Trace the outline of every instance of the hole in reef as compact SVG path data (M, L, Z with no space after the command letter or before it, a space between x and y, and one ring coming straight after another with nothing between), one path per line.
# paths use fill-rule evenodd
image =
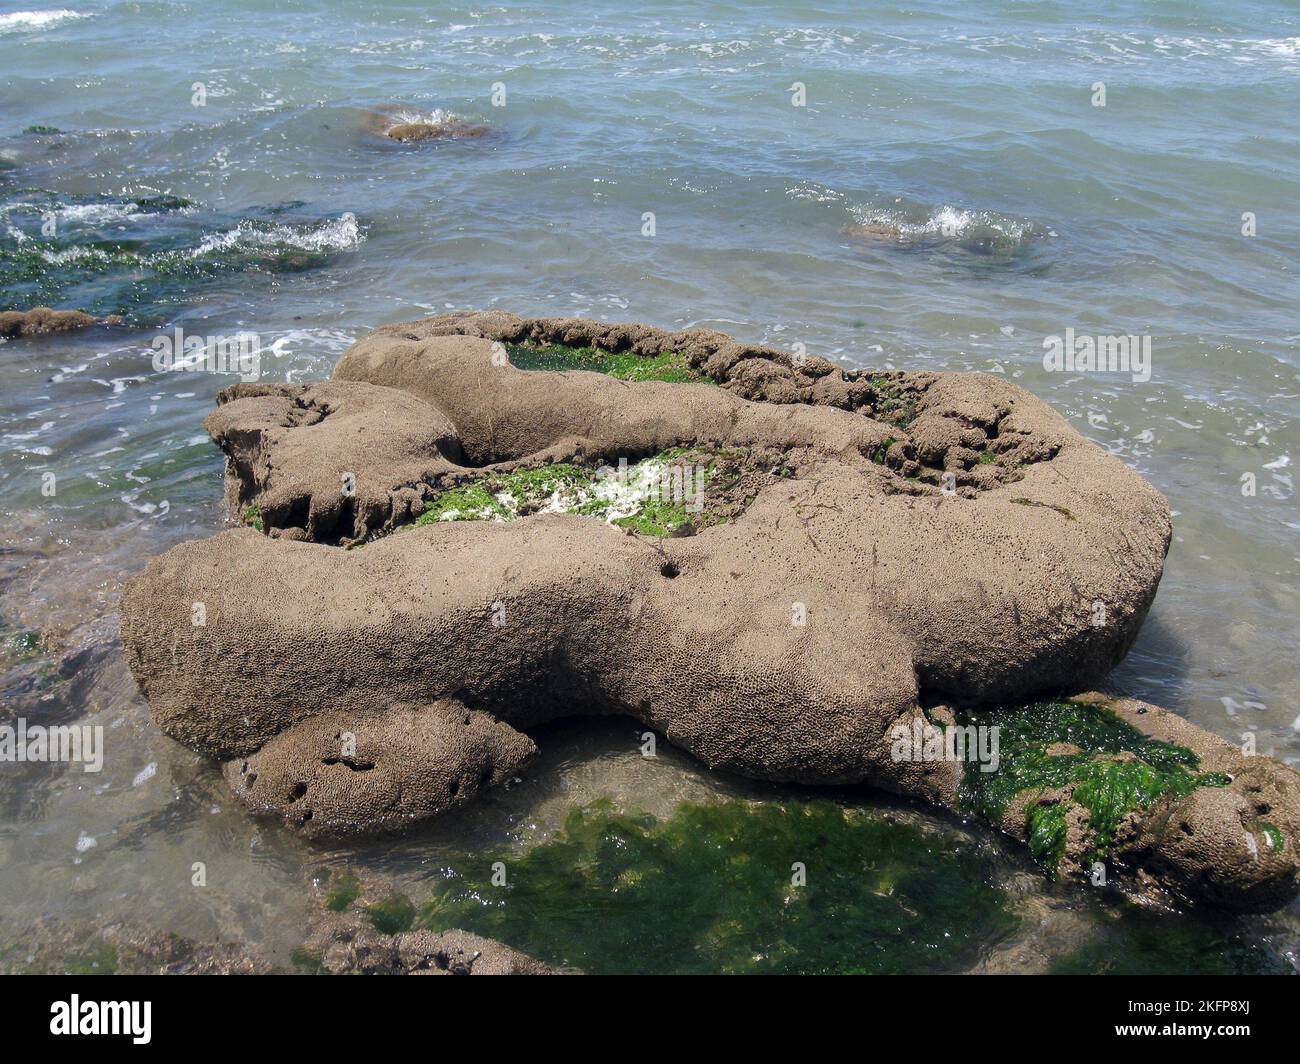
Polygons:
M673 561L665 561L660 568L660 573L665 577L671 579L675 578L681 573L679 568Z

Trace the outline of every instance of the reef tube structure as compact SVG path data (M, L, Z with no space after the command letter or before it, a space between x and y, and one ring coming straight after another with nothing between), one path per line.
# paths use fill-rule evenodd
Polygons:
M1088 693L1129 650L1156 592L1172 530L1168 503L1156 489L1022 388L988 374L846 371L828 361L737 341L721 333L469 311L380 328L350 348L327 382L229 387L205 425L227 456L226 501L245 526L168 550L131 582L121 604L128 662L161 729L220 762L235 796L311 838L393 830L452 808L522 772L535 747L526 730L549 719L580 714L629 714L710 766L765 780L818 784L868 783L978 816L1024 840L1049 873L1083 877L1097 862L1172 897L1248 912L1282 907L1297 893L1300 777L1153 706ZM999 764L898 755L897 736L999 726Z

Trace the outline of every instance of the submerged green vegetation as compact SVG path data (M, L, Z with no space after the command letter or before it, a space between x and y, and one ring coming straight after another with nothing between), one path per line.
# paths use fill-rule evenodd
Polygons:
M589 346L580 347L556 344L535 344L531 342L506 346L510 363L520 369L557 371L572 370L586 370L602 373L622 380L679 383L712 383L710 378L690 367L684 355L678 352L667 351L649 357L629 352L611 352Z
M403 894L393 894L381 901L367 907L366 911L373 927L381 933L391 935L409 930L413 925L416 914L415 907L410 898Z
M244 217L207 211L187 198L166 193L135 196L68 195L37 187L11 189L0 209L0 260L0 310L25 310L35 306L73 306L95 314L115 313L151 316L165 313L178 300L192 299L197 288L211 279L234 272L288 273L324 266L339 252L355 247L364 237L354 216L288 219L283 207L254 208ZM57 223L53 230L45 227L51 218Z
M327 868L317 874L320 883L330 882L326 893L325 906L331 912L344 912L360 897L362 888L359 879L350 873L342 873L332 877Z
M703 509L705 487L713 472L713 464L704 465L686 461L687 452L676 448L618 470L607 466L599 470L565 463L484 476L442 492L429 501L415 524L421 526L444 521L481 520L508 521L539 512L568 513L595 518L642 534L662 537L679 533L687 527L698 528L710 523Z
M973 766L963 777L961 802L997 825L1012 801L1027 793L1027 841L1033 855L1046 870L1054 873L1066 851L1069 812L1077 806L1086 810L1090 835L1084 860L1099 860L1108 856L1120 824L1133 811L1147 808L1168 794L1179 798L1203 786L1224 786L1230 781L1221 774L1198 772L1199 760L1189 749L1149 738L1103 706L1067 701L1044 701L1019 707L982 711L962 719L961 724L999 726L1000 764L998 772L986 773Z
M5 669L39 658L48 652L45 642L40 633L34 630L21 627L11 627L0 618L0 669Z
M476 854L459 861L420 914L419 925L434 930L460 928L500 940L549 962L593 973L886 973L958 971L1018 924L993 881L994 861L923 829L824 800L753 803L738 800L706 805L681 805L668 819L618 811L604 799L570 813L561 832L520 856ZM505 885L493 884L495 861L505 863Z
M1262 944L1241 919L1196 913L1177 915L1143 910L1131 902L1123 901L1099 915L1100 924L1084 942L1053 960L1050 974L1127 975L1222 975L1287 974L1292 968L1285 960Z

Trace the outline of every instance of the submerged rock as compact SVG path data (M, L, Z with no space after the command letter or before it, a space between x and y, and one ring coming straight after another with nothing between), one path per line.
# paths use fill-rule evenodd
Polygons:
M20 940L0 950L0 972L7 974L134 975L195 975L268 974L276 971L273 965L236 943L199 941L125 922L73 921L69 922L42 922L24 929Z
M429 111L408 107L390 106L367 111L364 117L364 127L367 132L400 142L413 143L432 140L481 137L491 132L491 127L439 108Z
M518 731L563 715L624 712L713 766L760 779L816 784L869 783L980 814L1023 837L1046 831L1053 870L1090 875L1095 857L1182 895L1233 908L1277 908L1296 893L1300 777L1267 758L1244 758L1190 723L1166 742L1189 751L1183 760L1102 740L1094 750L1070 729L1013 762L1022 771L977 794L962 782L980 765L899 754L895 734L933 725L921 707L1007 705L1095 685L1127 652L1156 592L1170 535L1170 510L1160 493L1027 392L998 377L970 374L846 372L828 361L740 343L721 333L489 313L451 314L379 329L345 353L331 381L305 385L236 385L206 425L227 456L227 500L249 527L177 547L153 561L122 598L123 638L130 664L160 726L176 739L226 762L229 782L313 836L398 826L511 776L532 746ZM1070 766L1133 756L1153 771ZM371 772L346 763L346 735L378 766ZM658 494L640 494L646 468L670 471ZM460 746L444 731L458 714L477 731ZM1244 836L1282 841L1252 856ZM389 711L429 724L390 726ZM1114 811L1091 819L1100 792Z
M0 337L13 338L71 331L99 325L121 325L123 320L122 316L112 315L101 318L76 310L53 310L47 307L39 307L26 311L0 311Z
M41 921L23 929L20 936L0 942L0 973L100 975L153 974L437 974L460 975L556 974L553 968L494 940L456 929L433 931L414 927L417 914L413 904L380 876L347 868L322 868L311 876L304 942L287 958L275 963L264 955L265 945L232 940L205 941L165 932L130 921Z
M457 929L434 931L415 927L417 914L413 903L378 877L345 869L322 869L313 878L308 937L292 959L298 970L316 974L461 975L538 975L559 974L551 967L500 942Z

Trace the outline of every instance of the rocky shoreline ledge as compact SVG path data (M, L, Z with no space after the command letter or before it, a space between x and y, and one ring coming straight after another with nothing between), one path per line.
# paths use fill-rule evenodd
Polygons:
M557 716L629 714L709 765L754 778L810 784L868 783L980 817L1024 840L1050 874L1087 878L1100 866L1149 893L1245 912L1283 907L1297 894L1300 777L1274 760L1251 755L1159 708L1087 694L1129 650L1156 592L1171 532L1168 504L1156 490L1029 393L993 375L846 371L825 360L738 342L719 332L484 313L449 314L376 330L343 355L331 381L301 385L237 385L224 392L206 427L227 455L227 502L246 527L168 550L129 585L121 606L127 660L161 729L219 761L235 796L311 838L397 829L455 807L522 772L535 747L525 730ZM899 755L899 735L939 736L998 725L1002 736L996 769L958 758ZM682 497L641 490L683 470L693 479Z

